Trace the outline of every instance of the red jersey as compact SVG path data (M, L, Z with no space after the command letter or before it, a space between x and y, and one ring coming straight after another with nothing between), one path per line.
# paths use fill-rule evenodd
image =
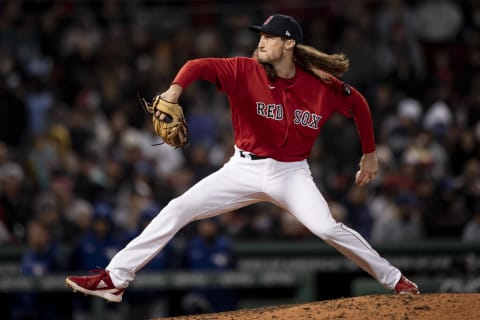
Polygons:
M241 149L255 154L286 162L303 160L308 157L322 126L334 112L339 112L348 117L353 117L355 121L364 153L374 152L375 148L372 120L367 102L358 91L332 76L332 83L326 83L313 75L297 66L295 76L290 79L279 78L273 82L269 79L262 65L253 58L237 57L235 58L210 58L190 60L182 67L173 82L185 88L195 80L202 79L216 84L219 90L225 93L228 97L231 110L235 144Z

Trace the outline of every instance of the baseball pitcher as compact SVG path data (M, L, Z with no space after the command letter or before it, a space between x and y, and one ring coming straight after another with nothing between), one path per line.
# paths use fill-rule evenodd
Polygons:
M250 26L251 30L259 33L259 41L253 57L191 59L181 68L169 88L150 103L144 102L152 116L158 135L165 136L164 141L175 146L185 146L188 133L178 101L183 90L196 80L202 79L215 84L218 90L228 95L234 131L235 152L229 161L220 169L202 180L164 207L143 232L114 256L105 270L96 270L96 274L89 276L71 276L66 279L67 285L80 292L101 297L110 301L120 302L124 291L147 262L157 255L177 232L190 222L215 216L261 201L267 201L279 206L294 216L314 234L332 246L367 272L381 284L399 294L419 294L418 286L402 275L401 271L379 255L359 233L333 219L327 203L314 182L306 159L324 123L336 112L353 119L357 128L363 151L355 181L358 185L365 185L373 179L378 170L372 121L369 107L364 97L354 88L338 79L348 68L348 60L342 55L328 55L302 43L302 29L295 19L289 16L277 14L269 16L261 26ZM175 125L168 130L168 123Z

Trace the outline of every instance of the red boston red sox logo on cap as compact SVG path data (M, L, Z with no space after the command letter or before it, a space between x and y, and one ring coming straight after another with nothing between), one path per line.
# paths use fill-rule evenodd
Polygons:
M264 25L268 24L271 20L273 17L272 15L268 17L263 24Z

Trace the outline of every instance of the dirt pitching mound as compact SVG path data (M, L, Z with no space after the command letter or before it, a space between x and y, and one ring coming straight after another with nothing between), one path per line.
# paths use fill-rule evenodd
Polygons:
M451 320L480 319L480 294L462 294L458 293L452 294L444 293L440 294L423 294L415 296L409 295L371 295L351 298L347 298L302 304L241 310L231 312L166 318L172 320L278 320L306 320L310 319L319 320L349 319L362 320L382 319L395 320Z

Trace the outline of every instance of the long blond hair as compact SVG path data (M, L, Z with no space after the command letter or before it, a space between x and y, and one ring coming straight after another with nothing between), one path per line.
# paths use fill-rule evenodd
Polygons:
M310 46L298 44L294 48L293 58L295 63L301 68L311 73L325 82L329 83L331 80L330 75L337 77L343 76L342 75L349 70L349 59L343 54L328 54L320 51ZM272 65L264 63L261 63L265 69L269 78L274 80L277 76L276 72ZM257 58L257 50L255 50L252 57Z

